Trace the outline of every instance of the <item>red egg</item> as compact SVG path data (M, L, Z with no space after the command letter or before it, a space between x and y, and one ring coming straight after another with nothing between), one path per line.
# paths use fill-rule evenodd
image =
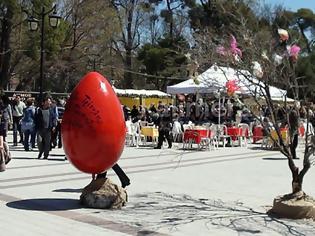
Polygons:
M83 172L95 174L101 173L112 167L118 160L123 150L124 146L126 130L124 118L120 102L111 86L105 78L100 74L96 72L90 72L82 79L72 92L70 97L66 104L66 107L62 122L62 140L65 153L70 162L78 169Z

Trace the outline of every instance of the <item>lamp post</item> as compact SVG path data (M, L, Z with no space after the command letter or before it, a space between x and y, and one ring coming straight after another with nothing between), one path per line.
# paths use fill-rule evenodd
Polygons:
M44 25L45 16L49 15L49 25L53 28L57 28L59 21L61 17L57 15L56 6L55 4L54 7L49 10L46 11L45 7L43 6L42 5L41 12L37 13L36 11L35 14L39 16L40 20L37 19L33 16L28 17L28 23L30 31L37 31L39 23L41 27L40 34L40 41L41 39L40 46L40 67L39 88L39 101L41 102L43 98L43 90L44 70L44 55L45 49L44 45L45 33L45 23Z
M221 105L222 107L221 100L221 94L223 91L221 88L220 89L219 88L215 94L216 98L218 98L218 123L220 127L221 124Z

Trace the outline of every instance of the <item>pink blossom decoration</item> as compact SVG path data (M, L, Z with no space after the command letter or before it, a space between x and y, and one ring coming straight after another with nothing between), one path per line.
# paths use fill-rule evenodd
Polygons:
M291 55L289 56L298 56L299 53L301 49L300 47L294 44L294 45L291 46L289 54Z
M237 47L237 43L236 38L232 35L231 34L231 39L230 48L231 46L230 50L233 55L239 55L237 56L242 57L242 51Z

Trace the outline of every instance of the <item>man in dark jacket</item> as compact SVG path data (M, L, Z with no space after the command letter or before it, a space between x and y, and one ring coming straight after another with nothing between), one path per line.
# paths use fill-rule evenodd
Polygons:
M171 148L172 146L172 138L170 133L171 131L171 116L169 111L165 110L160 114L158 122L159 130L158 144L156 148L155 146L155 149L161 149L164 139L167 139L168 143L168 148Z
M38 157L39 160L44 152L44 159L47 159L49 154L51 142L51 131L55 131L57 124L57 116L56 114L51 107L51 100L49 97L45 98L43 102L42 107L37 109L35 120L35 124L37 132L37 139L39 152Z

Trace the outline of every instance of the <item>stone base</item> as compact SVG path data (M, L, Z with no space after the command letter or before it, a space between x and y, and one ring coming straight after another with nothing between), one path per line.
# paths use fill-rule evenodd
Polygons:
M301 191L297 193L293 194L289 194L275 198L273 204L273 208L268 212L275 215L278 217L293 219L311 219L315 220L315 200Z
M127 200L127 194L126 190L117 185L107 178L102 178L98 179L92 180L92 182L84 188L80 197L80 203L88 207L92 208L111 209L119 209L126 204Z

